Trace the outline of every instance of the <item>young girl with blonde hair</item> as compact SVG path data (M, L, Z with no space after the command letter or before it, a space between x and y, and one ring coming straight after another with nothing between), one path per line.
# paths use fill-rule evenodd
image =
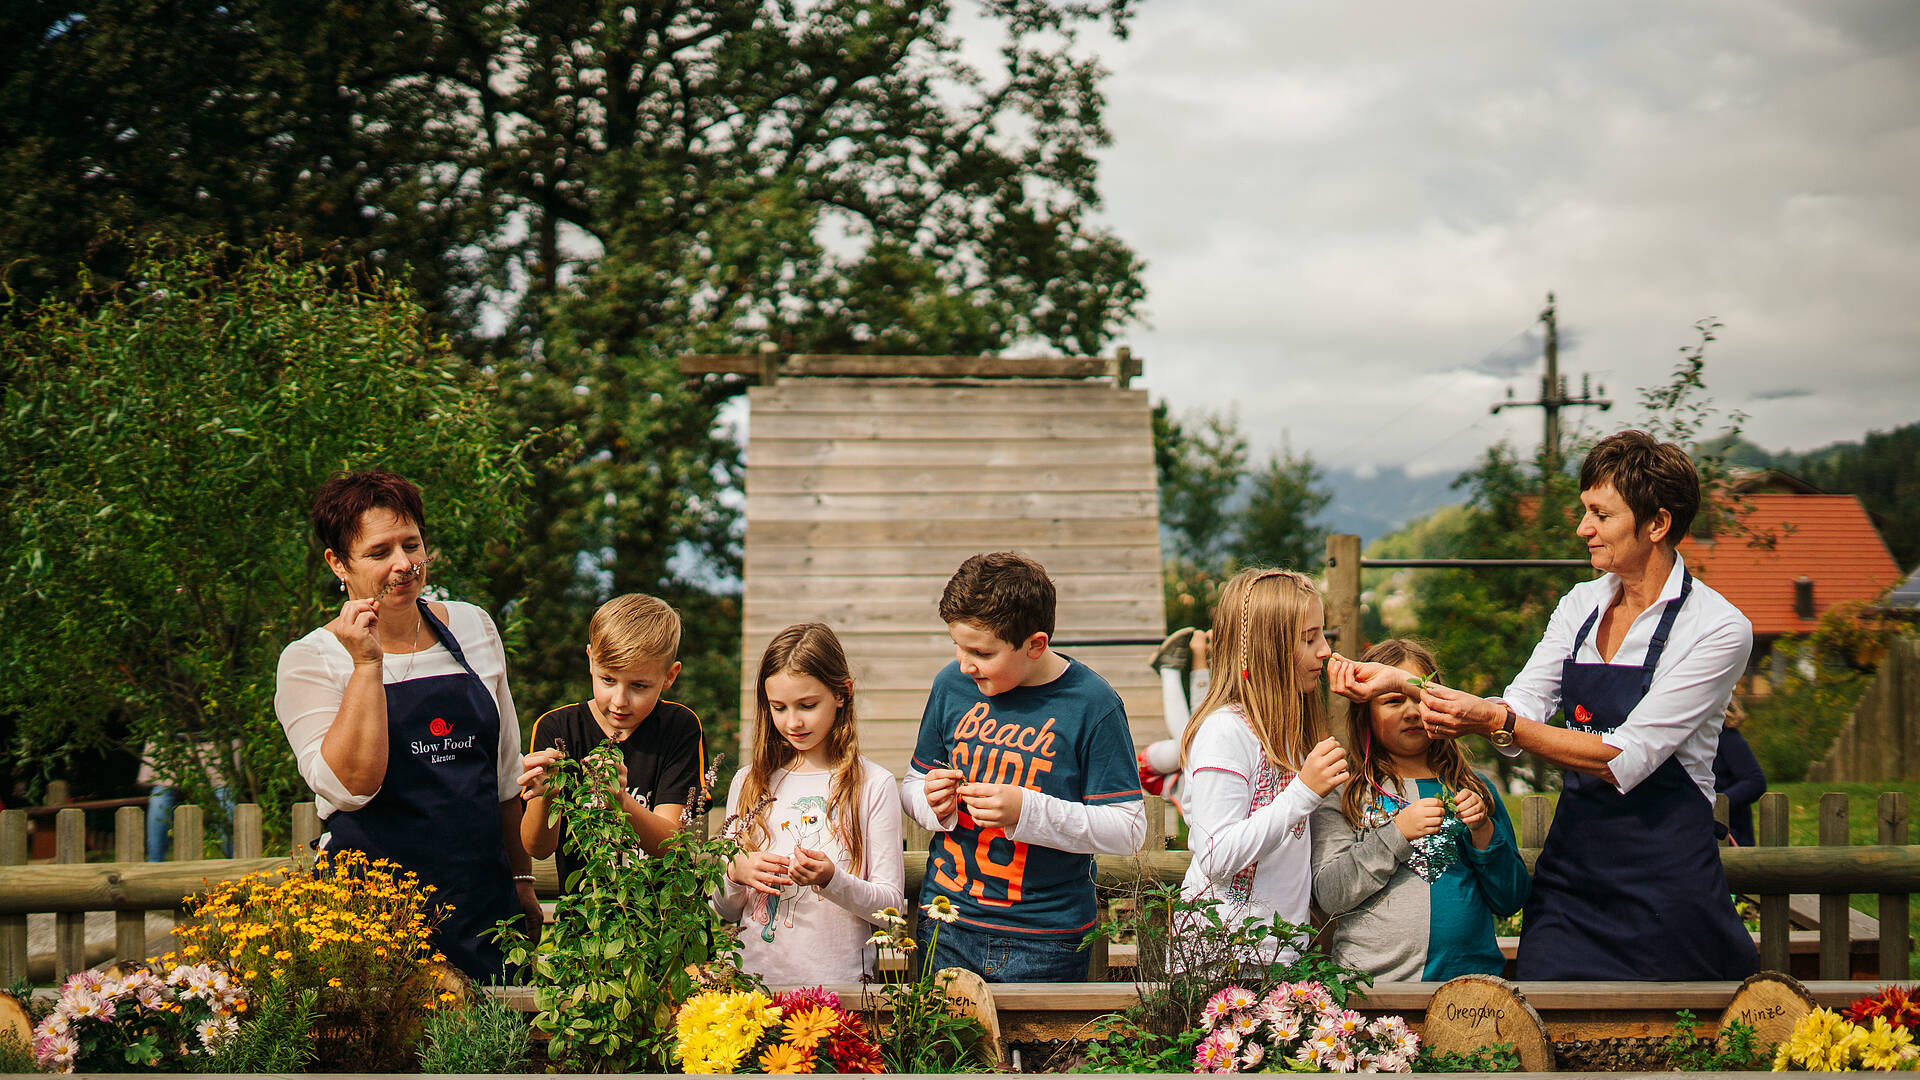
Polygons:
M1355 707L1358 768L1340 800L1327 800L1311 816L1313 898L1330 917L1330 951L1334 961L1384 980L1441 982L1466 973L1502 974L1505 960L1495 938L1494 917L1515 913L1526 900L1530 884L1505 807L1453 740L1429 737L1418 693L1391 691ZM1438 663L1428 648L1407 639L1390 639L1368 649L1359 663L1385 665L1425 681L1434 679Z
M1319 688L1320 667L1332 655L1324 634L1324 605L1312 580L1301 573L1275 569L1249 569L1225 584L1214 612L1209 663L1211 685L1182 737L1182 760L1186 776L1185 806L1192 857L1183 884L1182 897L1214 901L1228 926L1249 918L1307 924L1309 917L1310 880L1309 814L1321 798L1347 779L1346 753L1328 734ZM1287 943L1275 941L1266 958L1278 959Z
M728 883L714 904L723 918L742 922L742 967L772 985L855 983L874 970L874 949L866 944L880 910L902 905L905 878L897 784L889 771L859 754L852 678L844 650L831 628L818 622L790 626L773 637L763 655L757 679L757 717L750 764L735 776L726 804L728 812L748 815L739 837L744 849L728 868Z

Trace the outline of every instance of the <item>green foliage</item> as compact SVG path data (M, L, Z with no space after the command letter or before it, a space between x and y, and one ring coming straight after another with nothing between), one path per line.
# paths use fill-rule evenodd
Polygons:
M1413 1073L1491 1073L1520 1071L1521 1065L1514 1043L1494 1043L1463 1052L1437 1050L1424 1046L1410 1066Z
M36 1073L42 1071L29 1046L12 1030L0 1031L0 1075L15 1075Z
M443 1007L428 1018L420 1055L420 1072L428 1074L488 1074L527 1072L531 1033L525 1016L491 995L479 993L463 1008Z
M1108 1022L1149 1033L1161 1041L1150 1053L1166 1052L1180 1033L1201 1026L1201 1013L1208 999L1229 985L1239 985L1262 998L1276 983L1309 981L1323 984L1337 1004L1344 1006L1353 991L1372 983L1369 974L1340 966L1313 946L1313 928L1287 923L1276 916L1266 922L1251 917L1229 925L1214 901L1182 899L1178 883L1143 884L1118 913L1109 913L1089 934L1087 940L1130 941L1135 945L1139 1001ZM1257 958L1283 942L1296 953L1294 960L1280 964L1262 964Z
M1831 492L1856 494L1872 516L1897 564L1904 572L1920 564L1920 423L1913 423L1885 432L1870 432L1859 444L1841 444L1782 464L1817 486Z
M1780 675L1770 694L1749 699L1743 732L1767 776L1772 780L1796 781L1804 778L1809 765L1825 757L1873 679L1877 666L1897 628L1867 613L1862 605L1838 605L1822 615L1818 628L1808 636L1785 636L1774 641L1770 663Z
M437 582L456 596L474 594L489 545L505 546L527 473L487 386L432 337L402 284L356 266L301 259L289 248L244 253L203 242L140 247L124 287L35 308L15 299L0 330L0 376L7 422L0 434L4 526L0 526L0 617L13 641L0 659L0 711L20 717L12 759L51 778L82 750L153 743L163 765L184 779L192 801L216 807L199 768L187 767L193 741L237 744L243 761L236 788L277 823L301 786L271 708L275 668L281 647L329 619L338 600L306 518L310 494L333 471L378 465L409 475L425 492Z
M549 1056L574 1068L598 1072L672 1071L673 1009L700 989L702 975L735 969L740 943L706 901L722 885L727 862L739 849L730 834L711 841L681 831L650 858L642 852L630 822L609 793L618 791L619 749L609 741L593 749L584 763L565 757L548 767L553 814L566 821L569 852L578 862L536 947L516 919L502 921L496 932L511 965L530 967L537 1008L532 1025L549 1036ZM683 819L690 822L703 808L693 805Z
M295 989L289 980L275 979L254 996L248 1016L235 1035L218 1044L205 1061L190 1059L202 1072L226 1074L289 1074L302 1072L316 1057L315 1031L320 1015L316 988Z
M1233 413L1205 413L1181 422L1162 403L1154 409L1154 431L1163 541L1163 579L1169 628L1210 625L1212 607L1222 583L1245 566L1266 565L1312 570L1323 560L1327 531L1314 521L1331 501L1332 494L1319 486L1323 477L1310 455L1295 456L1287 446L1250 473L1248 443Z
M1691 1072L1770 1071L1774 1055L1774 1045L1758 1046L1753 1026L1736 1018L1716 1037L1697 1036L1697 1019L1691 1011L1682 1009L1676 1013L1675 1031L1660 1048L1668 1057L1670 1070Z
M1208 1034L1204 1028L1194 1027L1171 1036L1165 1036L1139 1027L1121 1017L1107 1017L1100 1023L1099 1038L1087 1044L1084 1061L1071 1071L1079 1073L1155 1074L1184 1074L1192 1071L1196 1045Z
M950 973L931 969L942 922L950 921L954 910L945 897L939 897L925 917L934 920L918 974L897 982L886 982L868 991L879 1000L870 1000L871 1005L886 1004L884 1019L879 1008L868 1009L868 1026L889 1072L902 1075L937 1074L970 1071L978 1066L984 1032L976 1020L957 1011L949 995ZM888 924L875 935L882 956L890 950L907 961L907 971L915 971L911 960L916 945L903 916L889 907L880 912Z

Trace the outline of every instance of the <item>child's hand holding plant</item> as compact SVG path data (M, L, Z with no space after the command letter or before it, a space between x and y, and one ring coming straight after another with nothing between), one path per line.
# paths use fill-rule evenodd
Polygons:
M1457 792L1454 799L1457 815L1466 826L1476 849L1485 850L1492 842L1494 827L1485 802L1474 788L1469 787Z
M1306 761L1299 770L1298 777L1317 795L1323 796L1348 779L1349 775L1346 753L1335 738L1329 737L1320 741L1308 755Z
M1413 801L1399 811L1393 818L1393 822L1405 839L1412 841L1438 832L1444 824L1447 812L1444 802L1439 797L1429 797Z
M950 767L940 767L928 772L924 792L930 807L936 818L944 822L957 812L959 799L958 789L964 777L958 770Z
M1023 789L1015 785L974 783L962 785L958 788L958 795L966 804L969 815L982 828L1010 829L1019 822L1023 801Z
M794 884L802 886L823 886L830 882L834 876L836 868L830 857L823 852L810 850L797 845L788 866L788 872Z
M730 863L727 874L730 880L767 895L778 896L783 887L792 883L789 859L763 851L746 851L737 855Z

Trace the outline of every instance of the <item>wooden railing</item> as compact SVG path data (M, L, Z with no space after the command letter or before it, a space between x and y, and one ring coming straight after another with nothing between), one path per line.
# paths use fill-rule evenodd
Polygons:
M56 813L54 862L28 864L28 810L0 811L0 986L28 976L27 915L52 913L55 921L52 980L107 959L146 956L146 912L177 910L182 899L215 882L293 863L292 857L265 855L260 808L244 803L235 811L233 858L206 858L202 808L186 804L174 808L172 860L160 864L144 862L145 810L127 805L115 811L114 862L86 862L84 810L69 807ZM1877 936L1870 972L1877 978L1903 980L1910 976L1909 895L1920 887L1920 846L1907 845L1907 795L1889 791L1878 798L1878 845L1848 846L1846 795L1829 792L1820 802L1820 845L1788 847L1786 796L1771 792L1759 801L1758 847L1721 850L1729 885L1735 892L1759 898L1761 964L1768 969L1790 972L1797 938L1804 949L1817 934L1819 980L1848 979L1863 967L1854 951L1859 925L1873 925ZM1140 881L1178 882L1186 871L1189 852L1167 850L1165 828L1150 828L1146 848L1131 856L1100 856L1096 883L1115 892ZM1549 824L1549 800L1542 795L1524 798L1518 830L1523 857L1531 868ZM112 949L89 954L84 939L85 914L114 911L116 931ZM293 852L305 852L321 829L311 802L292 808ZM925 833L910 829L907 841L907 896L916 896L924 868ZM1818 930L1796 931L1793 926L1794 897L1817 897ZM1877 925L1850 911L1849 897L1859 893L1879 895ZM536 887L543 896L556 896L558 887L550 859L536 863ZM1149 821L1164 824L1163 803L1149 796Z

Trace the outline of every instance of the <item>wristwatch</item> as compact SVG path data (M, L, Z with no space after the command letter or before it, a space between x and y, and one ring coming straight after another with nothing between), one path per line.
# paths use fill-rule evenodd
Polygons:
M1504 702L1500 703L1505 712L1505 720L1501 727L1488 735L1489 740L1494 746L1504 748L1512 745L1515 738L1514 732L1517 721L1517 715L1510 705Z

